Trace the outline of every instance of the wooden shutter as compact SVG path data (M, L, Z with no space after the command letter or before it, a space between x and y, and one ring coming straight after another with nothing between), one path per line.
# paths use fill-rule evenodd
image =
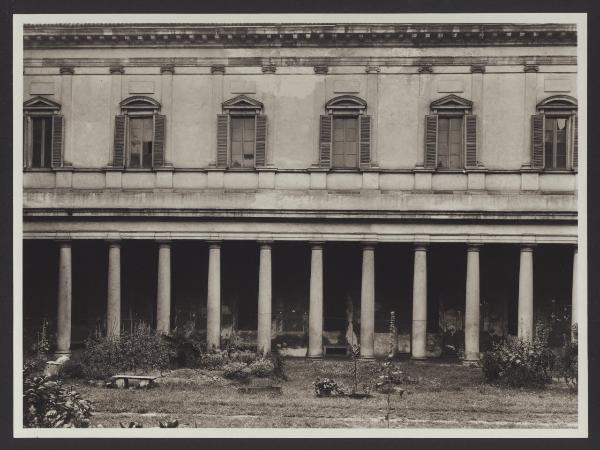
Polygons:
M436 168L437 162L437 144L438 122L438 115L427 115L425 118L425 145L424 166L427 168Z
M155 114L153 118L154 122L153 131L153 143L152 147L153 167L160 167L164 166L164 158L166 139L166 115Z
M61 167L63 158L64 126L64 116L60 115L52 115L52 139L51 162L52 167Z
M228 157L229 135L229 114L217 114L217 150L216 167L227 167Z
M319 149L320 167L331 167L332 139L332 116L328 115L321 115L320 118L319 141Z
M116 115L115 118L114 145L113 152L113 159L112 166L122 168L125 164L125 149L126 131L126 127L127 119L125 115Z
M31 165L32 154L32 150L29 137L30 133L31 121L28 115L24 114L23 119L23 168L27 167Z
M577 170L578 166L578 117L576 113L573 117L573 153L572 168Z
M477 167L477 119L475 115L465 115L465 155L466 167Z
M255 167L261 167L265 166L266 162L266 115L257 115L255 119Z
M544 114L531 115L532 141L532 159L531 163L532 167L540 169L544 167L544 126L545 118Z
M359 117L359 129L360 137L359 135L360 149L360 165L366 165L370 164L371 160L371 116L363 115Z

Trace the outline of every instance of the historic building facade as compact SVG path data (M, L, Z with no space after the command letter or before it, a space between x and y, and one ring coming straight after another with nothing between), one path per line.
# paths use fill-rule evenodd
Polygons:
M477 24L221 25L26 25L24 35L23 165L24 169L24 321L26 334L47 318L56 334L57 353L67 353L96 330L113 336L143 320L163 332L193 328L206 335L207 346L215 348L234 338L256 345L259 351L269 352L274 345L289 355L316 357L345 352L348 345L358 343L363 357L386 354L389 311L396 311L397 351L418 359L452 353L474 361L491 340L506 335L532 336L536 320L576 317L578 123L576 85L576 30L574 25Z

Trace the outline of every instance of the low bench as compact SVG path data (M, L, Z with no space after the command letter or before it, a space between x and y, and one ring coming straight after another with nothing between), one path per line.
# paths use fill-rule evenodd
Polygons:
M129 380L135 380L139 382L140 387L146 385L149 387L151 386L158 377L159 376L137 375L119 374L111 377L111 381L113 386L117 386L117 380L124 380L124 386L125 388L129 387ZM146 384L141 383L146 382Z

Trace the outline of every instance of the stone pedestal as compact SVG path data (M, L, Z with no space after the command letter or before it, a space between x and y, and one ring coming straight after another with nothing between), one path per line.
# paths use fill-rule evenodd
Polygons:
M107 311L107 327L106 332L108 337L120 336L121 322L121 248L120 242L109 242L108 269Z
M375 272L374 245L366 243L363 247L362 270L361 298L360 335L360 358L374 358L374 333L375 311Z
M321 243L311 243L311 257L310 290L309 321L309 340L308 357L317 358L323 356L323 247Z
M524 339L531 340L533 336L533 246L524 244L521 248L520 257L519 280L518 315L518 337Z
M416 359L426 359L427 305L427 246L422 244L415 245L414 266L413 299L412 334L411 358Z
M208 271L207 302L207 345L208 349L220 349L221 320L220 306L221 284L220 264L221 254L221 247L220 243L212 242L209 246Z
M258 319L257 342L257 352L260 354L267 354L271 352L271 331L272 315L271 311L272 293L272 280L271 243L260 242L259 281L258 304Z
M475 361L479 360L480 308L480 282L479 245L469 245L467 251L467 267L466 290L465 321L465 354L464 358L465 362Z
M69 354L71 341L71 319L72 297L72 262L71 241L59 241L59 272L58 289L57 328L57 354Z
M158 267L157 298L157 332L167 334L170 332L170 319L171 297L171 245L167 242L159 242Z

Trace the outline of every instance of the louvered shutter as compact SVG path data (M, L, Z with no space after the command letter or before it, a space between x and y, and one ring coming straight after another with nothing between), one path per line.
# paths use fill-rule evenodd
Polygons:
M52 115L52 139L51 162L52 167L61 167L63 161L64 123L64 116L60 115Z
M320 118L319 141L319 149L320 167L331 167L332 139L332 117L329 115L321 115Z
M437 143L438 121L438 115L427 115L425 118L425 145L424 166L427 168L436 168L437 162Z
M544 124L545 118L544 114L539 114L535 115L532 115L531 125L532 129L532 159L531 164L533 168L543 169L544 165Z
M575 114L573 117L573 169L577 169L578 167L578 116Z
M371 116L365 115L359 117L359 131L360 135L359 139L360 145L360 165L366 165L370 164L371 160Z
M166 115L155 114L153 120L154 118L153 137L153 145L152 149L153 157L153 167L160 167L164 166L164 158L166 139Z
M217 154L216 163L217 167L227 167L228 157L229 129L229 114L217 114Z
M477 119L475 115L465 115L465 147L466 167L477 167Z
M28 115L24 115L23 118L23 166L24 168L31 165L31 156L32 150L29 137L30 133L30 119Z
M265 166L266 162L266 115L256 115L255 136L255 167L261 167Z
M113 158L112 167L123 168L125 164L125 149L126 131L126 127L127 119L125 115L116 115L115 118L114 145L113 152Z

